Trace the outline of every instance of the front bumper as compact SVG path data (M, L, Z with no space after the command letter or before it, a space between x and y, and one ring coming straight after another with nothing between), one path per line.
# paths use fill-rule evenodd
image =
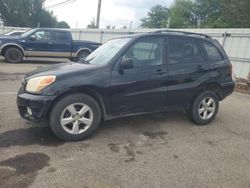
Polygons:
M55 97L55 96L34 95L32 94L24 93L20 91L18 92L17 99L17 104L19 112L22 118L35 122L39 123L47 120L48 114L49 109Z

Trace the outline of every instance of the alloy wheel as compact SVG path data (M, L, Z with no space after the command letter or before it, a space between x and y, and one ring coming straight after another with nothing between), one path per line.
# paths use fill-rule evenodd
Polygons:
M206 97L208 98L203 99L200 104L199 107L199 115L201 119L206 120L210 119L214 114L216 109L216 103L214 99L210 97Z
M89 129L89 128L92 124L93 120L93 112L91 108L87 105L83 103L75 103L66 107L63 111L61 115L60 121L62 126L65 131L71 134L77 135L82 133Z

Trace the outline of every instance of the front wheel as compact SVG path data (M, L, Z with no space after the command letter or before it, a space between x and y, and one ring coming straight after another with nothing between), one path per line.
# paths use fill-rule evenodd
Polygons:
M21 63L23 60L23 54L21 50L15 47L10 47L12 48L8 48L5 53L4 55L7 62L12 63Z
M98 105L95 100L87 95L77 94L73 94L68 96L67 96L62 99L58 102L56 104L51 112L50 117L50 125L54 133L61 139L65 141L77 141L82 140L86 138L92 134L98 127L100 123L101 117L101 113Z
M190 116L194 123L198 124L199 125L206 125L210 123L216 116L219 108L219 101L218 97L215 92L209 91L205 91L198 96L194 102L189 112Z

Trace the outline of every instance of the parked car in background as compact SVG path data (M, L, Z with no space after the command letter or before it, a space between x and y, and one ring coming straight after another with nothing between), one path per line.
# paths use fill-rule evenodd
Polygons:
M135 35L110 40L91 54L81 63L71 63L60 64L37 70L26 75L23 81L22 86L18 93L17 102L18 108L22 118L37 122L47 120L55 134L60 138L67 141L74 141L84 139L95 131L102 120L109 120L115 118L139 114L157 112L178 107L184 108L192 120L199 125L206 125L214 119L219 109L219 103L234 91L235 83L232 76L232 66L224 50L218 42L206 35L192 33L164 31Z
M4 36L0 37L0 55L4 56L7 62L14 63L21 63L24 57L41 57L64 58L68 58L72 60L82 61L93 51L102 44L94 42L88 41L77 41L72 39L71 32L67 30L55 29L46 29L40 28L38 29L32 29L24 33L18 37Z
M27 31L21 30L15 30L4 34L4 36L20 36Z

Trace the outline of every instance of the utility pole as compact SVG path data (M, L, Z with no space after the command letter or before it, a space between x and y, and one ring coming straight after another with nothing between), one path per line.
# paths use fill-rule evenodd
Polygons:
M97 13L96 24L96 28L99 28L100 20L101 8L102 0L98 0L98 6Z
M133 22L134 21L130 21L130 24L129 29L131 30Z

